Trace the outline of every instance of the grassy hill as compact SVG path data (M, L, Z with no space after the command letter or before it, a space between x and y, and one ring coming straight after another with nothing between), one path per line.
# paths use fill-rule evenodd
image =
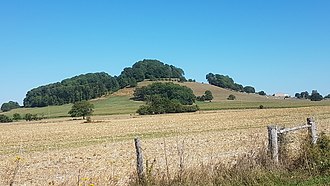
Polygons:
M330 101L328 100L313 102L308 100L286 99L286 100L273 97L274 96L263 96L252 94L237 92L225 89L208 84L203 83L191 82L180 83L176 82L175 83L186 86L193 90L195 95L198 96L203 95L206 90L210 90L213 94L214 98L211 102L195 102L202 110L211 110L234 109L249 109L258 108L261 104L266 108L288 108L297 107L320 106L330 106ZM134 92L134 88L124 88L108 96L92 100L90 101L95 105L94 115L104 115L127 114L135 114L135 111L145 103L131 100ZM15 113L19 113L23 116L27 113L42 115L47 118L64 117L68 117L68 112L71 108L72 104L65 104L67 105L55 106L51 106L39 108L23 108L15 109L5 113L6 115L11 116ZM153 83L150 81L145 81L138 84L138 88ZM226 99L231 94L236 95L236 100L232 101Z

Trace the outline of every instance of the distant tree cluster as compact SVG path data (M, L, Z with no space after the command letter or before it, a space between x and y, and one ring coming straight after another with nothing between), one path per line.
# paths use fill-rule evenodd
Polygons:
M1 109L4 113L5 112L9 111L13 109L20 108L20 106L18 102L10 101L7 103L3 103L1 107Z
M13 114L13 116L11 119L10 117L3 114L0 114L0 123L7 123L20 120L22 119L21 115L17 113Z
M0 114L0 123L8 123L13 121L11 118L3 114Z
M324 99L322 95L320 93L319 94L317 90L313 90L311 94L308 93L308 91L305 91L300 93L296 93L295 96L296 98L301 99L310 99L312 101L320 101Z
M251 86L246 86L244 87L243 85L236 83L235 83L233 79L227 75L226 76L224 75L210 73L206 75L206 78L211 85L214 85L219 87L236 91L250 93L255 93L255 88Z
M141 106L136 112L142 115L151 114L173 113L188 112L194 112L199 109L197 105L192 105L195 101L196 97L191 89L187 87L172 83L154 83L145 87L137 88L134 93L134 100L142 101L146 101L147 105Z
M211 91L210 90L206 90L204 94L205 95L199 96L195 99L198 101L211 101L213 99L213 95Z
M327 99L330 99L330 94L328 94L328 95L323 98Z
M61 105L69 103L72 103L83 100L87 100L96 98L106 94L109 92L115 91L119 89L118 81L113 77L104 72L99 73L90 73L63 80L62 82L51 84L33 89L28 92L24 101L24 107L42 107L50 105Z
M265 96L267 94L263 91L259 91L258 94L262 96Z
M125 68L118 77L117 79L119 84L121 88L128 87L128 86L133 87L137 85L137 82L140 82L146 79L152 80L156 80L166 78L175 78L179 80L180 81L186 81L183 70L172 65L165 64L162 62L157 60L153 60L145 59L146 60L139 61L136 63L131 67Z
M24 117L25 120L28 121L36 121L44 119L44 116L42 115L40 116L37 114L26 113Z

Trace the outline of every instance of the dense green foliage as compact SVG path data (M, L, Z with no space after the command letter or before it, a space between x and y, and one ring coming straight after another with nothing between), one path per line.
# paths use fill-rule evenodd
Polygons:
M330 99L330 94L328 94L328 95L323 98L327 99Z
M192 112L196 112L199 109L197 105L182 105L179 101L175 100L170 100L169 98L163 97L160 95L153 95L148 98L147 105L143 105L136 111L141 115L150 115L155 114L174 113Z
M69 103L72 103L83 100L87 100L99 97L108 93L119 89L119 86L117 80L106 73L102 72L100 73L89 73L84 75L80 75L72 78L66 79L61 82L56 83L43 86L33 89L28 92L24 101L24 107L42 107L50 105L61 105Z
M139 101L147 101L148 97L155 95L160 95L161 97L166 98L170 100L175 100L184 105L191 105L194 103L196 98L191 89L185 86L181 86L177 84L171 83L161 83L157 82L147 86L139 88L136 88L133 99Z
M265 96L267 94L263 91L259 91L258 94L262 96Z
M14 121L12 119L5 115L4 114L0 114L0 123L8 123Z
M143 87L136 89L134 93L134 100L142 101L146 101L147 105L141 106L136 112L142 115L149 114L177 113L182 112L194 112L198 110L198 108L196 105L192 105L195 101L196 98L191 89L187 87L172 83L153 83L153 84Z
M206 75L206 78L211 85L214 85L219 87L236 91L250 93L255 93L255 91L254 87L250 86L243 87L241 84L235 83L233 79L227 75L226 76L224 75L210 73Z
M320 94L315 90L316 91L312 91L312 93L310 97L311 101L319 101L323 100L323 96Z
M296 92L295 97L299 99L310 99L310 95L309 95L308 91L303 91L305 92L297 93Z
M251 86L246 86L243 88L244 92L249 93L255 93L255 88Z
M226 76L218 74L216 74L210 73L206 75L206 78L211 85L214 85L219 87L233 90L242 92L244 91L244 87L241 85L234 82L234 80L227 75Z
M14 113L13 116L13 120L17 121L22 119L21 115L18 113Z
M236 96L231 94L232 95L229 95L227 99L230 100L235 100L236 98Z
M213 99L213 95L211 91L210 90L206 90L204 94L205 95L199 96L195 99L198 101L211 101Z
M310 99L312 101L319 101L323 100L323 96L320 94L319 94L317 90L313 90L311 94L311 95L307 92L309 91L305 91L300 93L296 93L295 96L296 98L301 99Z
M9 111L13 109L20 108L20 106L18 102L10 101L7 103L3 103L1 107L1 109L4 113L5 112Z
M93 112L94 105L87 101L82 101L78 102L74 103L74 104L71 109L71 110L67 113L71 115L71 117L83 117L84 120L85 118L85 116L90 116Z
M162 78L175 78L181 81L185 81L184 75L184 71L183 70L172 65L165 64L157 60L151 60L145 59L136 63L131 67L125 68L117 79L120 86L122 88L129 86L133 87L137 85L135 84L142 81L146 79L155 80Z
M26 113L24 117L25 120L28 121L35 121L44 119L43 115L40 116L37 114Z

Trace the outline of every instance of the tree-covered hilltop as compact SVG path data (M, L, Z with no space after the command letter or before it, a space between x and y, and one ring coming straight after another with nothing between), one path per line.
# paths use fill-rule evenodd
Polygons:
M255 93L255 91L254 87L250 86L247 86L243 87L243 85L236 83L235 83L233 79L227 75L226 76L224 75L210 73L206 75L206 78L211 85L214 85L219 87L236 91L250 93Z
M90 73L83 75L81 75L66 79L60 82L38 87L28 91L24 100L24 107L42 107L52 105L60 105L77 102L77 101L88 100L103 96L109 92L112 92L122 88L130 86L133 87L137 85L137 82L140 82L146 79L155 80L166 78L175 78L179 81L185 81L184 72L183 70L172 65L165 64L157 60L144 59L144 60L136 62L132 67L125 68L118 77L113 77L104 72L98 73Z
M27 92L26 97L24 100L24 107L42 107L50 105L61 105L69 103L73 103L77 101L93 99L114 91L119 90L117 79L104 72L99 73L90 73L73 77L66 79L61 82L51 84L35 88Z
M128 67L123 70L117 79L120 86L122 88L129 86L133 87L136 86L137 82L140 82L146 79L155 80L162 78L176 78L181 81L185 81L184 72L183 70L172 65L164 64L163 62L156 60L144 59L144 60L136 62L132 67Z

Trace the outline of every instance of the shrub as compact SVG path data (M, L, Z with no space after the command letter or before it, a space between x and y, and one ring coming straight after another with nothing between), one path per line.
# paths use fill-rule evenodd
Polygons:
M260 94L258 95L264 96L267 94L263 91L261 91L257 93Z
M145 87L137 88L136 89L134 93L134 98L132 99L139 101L147 101L148 97L156 95L160 95L161 97L166 98L172 100L176 100L180 102L181 104L186 105L192 105L195 101L196 97L193 93L193 90L185 86L180 86L180 85L171 82L167 83L154 83Z
M14 121L12 119L5 115L4 114L0 114L0 123L8 123Z
M25 120L28 121L32 121L32 119L33 115L30 113L26 113L24 117Z
M149 97L147 104L148 105L143 105L136 111L141 115L150 115L155 114L174 113L193 112L194 112L200 109L199 108L197 105L183 105L178 101L174 100L170 100L166 98L164 98L160 97L162 96L157 95Z
M236 96L231 94L232 95L229 95L227 99L230 100L235 100L236 98Z
M22 118L20 114L18 113L14 113L13 116L13 120L18 121L16 120L21 120Z
M317 174L326 175L330 176L330 139L323 131L319 136L318 140L316 144L316 145L311 144L309 138L310 140L310 136L305 137L309 139L303 140L303 142L301 145L301 149L300 154L296 161L295 161L293 169L294 168L299 168L305 171L311 172L313 174Z
M35 121L43 119L43 116L39 117L38 114L34 114L29 113L25 114L24 119L27 121L33 121L34 120Z
M261 105L260 104L259 109L264 109L264 107L265 106Z
M197 96L196 99L198 101L205 101L205 95L201 95L203 96Z
M314 146L310 144L310 140L303 140L308 143L303 143L300 152L299 162L294 160L296 159L289 158L285 161L275 164L267 152L265 148L254 150L249 153L245 153L235 158L235 163L228 165L221 162L212 162L191 167L174 172L174 176L169 176L168 173L160 171L152 172L152 166L149 170L148 164L146 165L147 169L147 174L142 180L133 175L128 185L159 185L163 186L178 185L329 185L330 167L330 149L329 138L322 132L316 145Z

